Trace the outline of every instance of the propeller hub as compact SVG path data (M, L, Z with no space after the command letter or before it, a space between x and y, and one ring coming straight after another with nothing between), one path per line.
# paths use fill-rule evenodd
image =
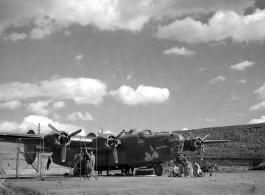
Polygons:
M108 146L109 146L112 148L113 156L116 164L117 162L118 164L118 159L117 148L116 150L117 146L122 142L119 139L123 134L125 131L125 129L124 129L118 133L117 136L109 135L108 136L102 133L98 133L100 137L101 137L107 140L106 142Z
M62 147L61 152L61 158L62 162L65 162L66 156L66 146L70 144L71 140L71 136L72 137L76 135L82 131L81 129L75 131L70 134L67 133L63 131L59 131L54 127L50 124L47 125L52 129L54 133L58 135L57 140L61 146Z

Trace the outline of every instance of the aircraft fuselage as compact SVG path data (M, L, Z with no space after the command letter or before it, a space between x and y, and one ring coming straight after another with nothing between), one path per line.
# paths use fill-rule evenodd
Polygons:
M155 165L166 161L175 160L178 154L182 151L184 144L184 138L180 135L169 133L154 133L149 130L139 132L132 130L129 132L127 132L119 139L121 143L117 148L118 160L117 164L114 160L113 154L111 150L108 151L100 150L101 142L100 138L94 138L94 139L90 146L98 146L98 150L95 150L94 154L96 158L96 170L103 170L116 169L127 168L148 167L152 167ZM74 167L74 156L80 153L80 149L67 148L66 162L62 162L60 156L60 150L53 151L53 162L59 165L65 166L69 166Z

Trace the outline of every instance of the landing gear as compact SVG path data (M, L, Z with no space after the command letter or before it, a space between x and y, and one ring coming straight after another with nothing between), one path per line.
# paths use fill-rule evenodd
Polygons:
M158 164L154 166L154 170L156 175L158 176L162 176L163 172L163 167L159 164Z
M121 174L124 176L129 176L130 175L129 172L129 168L124 168L126 169L121 169Z

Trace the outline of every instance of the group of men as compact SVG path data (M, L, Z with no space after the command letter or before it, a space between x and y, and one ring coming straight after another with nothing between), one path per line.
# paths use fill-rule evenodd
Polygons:
M187 163L186 155L182 153L180 153L180 155L176 158L175 163L174 170L172 171L176 173L174 174L177 174L178 177L182 177L184 167L185 163Z
M186 158L186 155L182 153L180 153L180 155L176 158L175 163L175 165L172 172L169 176L178 177L182 177L182 175L184 171L184 167L186 163L189 163ZM191 166L189 171L190 173L188 175L196 177L200 177L202 176L202 172L200 167L195 161L194 166L194 167Z
M95 157L93 153L93 151L88 152L86 149L84 153L83 153L85 161L85 165L86 175L85 179L88 178L90 178L88 177L95 173L94 170L95 172Z

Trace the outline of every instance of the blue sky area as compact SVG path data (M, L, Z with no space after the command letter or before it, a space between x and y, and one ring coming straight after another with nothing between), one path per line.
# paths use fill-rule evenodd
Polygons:
M61 130L71 132L79 128L83 130L82 135L92 132L96 132L102 128L106 132L118 133L122 129L150 129L154 131L168 131L265 122L265 2L261 0L150 0L39 0L0 0L0 132L26 132L30 129L36 130L39 122L43 133L49 129L46 124L50 123Z

